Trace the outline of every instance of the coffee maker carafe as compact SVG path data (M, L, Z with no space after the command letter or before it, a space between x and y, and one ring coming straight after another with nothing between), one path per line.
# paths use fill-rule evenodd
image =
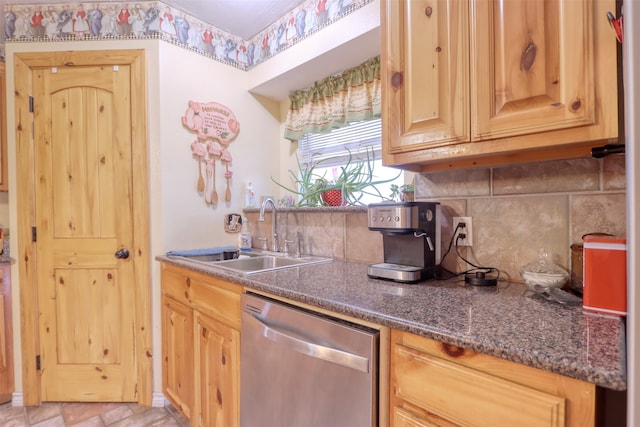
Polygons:
M410 283L434 277L441 261L441 249L440 204L436 202L395 202L389 203L369 204L368 209L368 229L382 232L383 239L384 263L373 264L368 267L368 276Z

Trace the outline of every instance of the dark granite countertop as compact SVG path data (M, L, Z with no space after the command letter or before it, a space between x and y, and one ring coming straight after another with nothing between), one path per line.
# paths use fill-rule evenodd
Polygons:
M247 275L238 275L200 264L161 255L158 260L207 274L231 280L250 288L378 324L394 328L527 365L547 370L616 390L626 390L626 357L624 321L620 318L582 313L582 306L570 306L548 301L536 295L528 295L526 286L516 283L499 283L497 287L466 287L464 281L455 279L444 281L431 280L415 284L404 284L368 278L366 263L338 261Z

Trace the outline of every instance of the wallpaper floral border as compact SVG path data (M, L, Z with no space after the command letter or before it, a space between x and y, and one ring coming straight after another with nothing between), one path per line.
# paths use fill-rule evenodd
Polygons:
M245 71L272 57L372 1L368 0L307 0L249 40L245 40L210 25L159 1L135 2L101 2L62 4L4 5L5 26L5 42L52 42L84 40L145 39L160 39L183 47ZM4 60L4 46L0 46L0 56Z

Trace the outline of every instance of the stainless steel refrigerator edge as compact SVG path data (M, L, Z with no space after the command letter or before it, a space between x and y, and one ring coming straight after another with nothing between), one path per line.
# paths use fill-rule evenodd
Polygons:
M640 36L640 2L633 0L627 0L622 3L624 18L623 55L626 151L627 203L627 287L628 291L627 344L628 375L627 426L640 426L640 286L640 266L637 261L640 254L640 138Z
M240 421L241 427L360 427L377 426L378 402L378 370L379 332L375 330L293 307L286 304L250 294L243 294L242 299L241 361L241 407Z

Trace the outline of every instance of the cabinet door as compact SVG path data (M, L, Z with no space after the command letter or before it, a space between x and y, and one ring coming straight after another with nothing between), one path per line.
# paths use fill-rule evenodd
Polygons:
M381 50L382 68L381 73L383 88L383 151L385 155L454 144L469 141L470 124L469 119L469 71L468 2L455 0L382 0L381 24L383 45ZM387 164L394 160L383 158Z
M392 354L394 387L396 396L444 419L455 424L470 426L490 425L503 426L538 426L559 427L565 425L565 399L465 367L401 345L394 345Z
M197 392L197 415L192 422L196 427L235 427L239 425L239 376L240 332L220 322L195 312L196 328L196 366L199 371L196 378Z
M5 263L0 265L0 403L11 401L14 390L13 349L11 311L11 294L10 263Z
M567 0L476 0L472 2L471 21L471 34L472 140L480 140L506 137L595 124L595 114L594 74L595 70L593 1Z
M193 310L163 295L162 302L162 328L163 388L165 395L171 402L187 419L191 420L194 401L194 323Z

